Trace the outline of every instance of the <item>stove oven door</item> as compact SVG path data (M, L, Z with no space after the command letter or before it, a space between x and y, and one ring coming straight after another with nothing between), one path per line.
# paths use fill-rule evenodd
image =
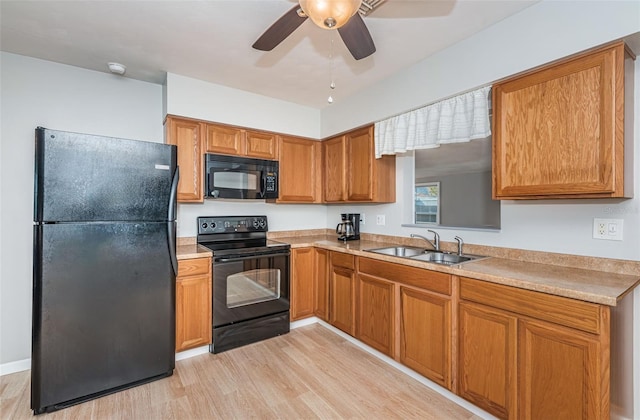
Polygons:
M213 328L218 327L288 311L290 306L289 299L289 251L280 251L276 253L269 253L258 255L240 255L216 257L213 264Z

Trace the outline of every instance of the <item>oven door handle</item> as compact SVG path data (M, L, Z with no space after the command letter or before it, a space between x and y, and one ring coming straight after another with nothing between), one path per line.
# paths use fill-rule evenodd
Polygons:
M215 258L213 262L218 262L222 263L240 261L259 258L262 257L286 256L290 255L289 251L285 252L280 252L260 254L255 254L248 256L239 257L223 258Z

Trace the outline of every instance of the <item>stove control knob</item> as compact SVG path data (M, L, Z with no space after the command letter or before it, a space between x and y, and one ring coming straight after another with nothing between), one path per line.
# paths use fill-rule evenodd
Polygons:
M208 225L206 222L201 224L202 229L207 229Z
M263 219L259 219L259 226L264 229L266 225L266 221Z
M258 219L255 219L253 222L253 227L256 229L260 228L259 227L259 223Z
M210 225L210 227L211 229L215 229L217 225L216 224L215 222L211 222Z

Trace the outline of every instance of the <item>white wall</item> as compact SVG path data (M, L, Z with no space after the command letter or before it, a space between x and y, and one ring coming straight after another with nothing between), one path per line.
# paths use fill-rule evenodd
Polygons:
M2 198L0 209L0 364L21 361L30 357L31 337L32 243L33 207L34 129L38 126L63 130L152 141L163 141L161 86L112 75L2 52L0 57L1 65L0 85L2 94L1 123L0 189Z
M320 111L315 109L235 89L169 73L165 90L166 113L170 114L247 127L312 138L320 138ZM326 227L326 207L319 205L282 205L268 204L261 200L252 201L214 200L205 200L205 204L179 204L178 209L178 237L196 236L196 217L201 216L242 215L267 215L269 223L269 229L273 231L296 229L314 229Z
M543 1L528 8L374 86L366 91L325 108L322 112L322 135L327 136L371 121L378 120L478 87L527 69L640 31L640 1L581 1L569 2ZM469 231L443 230L443 240L452 240L455 235L460 235L468 242L497 246L636 260L640 260L640 194L636 180L634 200L566 200L502 201L502 229L500 233ZM411 179L398 181L398 199L396 204L377 206L331 206L328 212L328 221L339 220L339 213L347 210L365 212L367 222L362 231L407 236L418 228L402 228L401 223L411 223ZM624 220L624 241L592 240L592 223L595 218L616 218ZM638 179L640 160L640 118L636 104L635 141L635 179ZM412 173L413 158L401 157L397 163L399 172ZM376 214L386 214L387 225L378 227L374 224ZM640 65L636 64L636 103L640 95Z
M166 98L166 113L234 125L318 139L320 138L320 110L224 86L201 81L172 73L168 73L167 77Z

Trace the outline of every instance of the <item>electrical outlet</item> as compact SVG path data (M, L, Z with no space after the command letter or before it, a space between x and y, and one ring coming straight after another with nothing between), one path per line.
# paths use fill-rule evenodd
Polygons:
M379 225L385 225L385 215L377 215L376 218L376 224Z
M623 241L623 219L606 219L594 218L593 223L593 238L596 239L615 240L619 241Z
M361 225L365 225L365 215L366 214L362 213L360 215L360 223Z

